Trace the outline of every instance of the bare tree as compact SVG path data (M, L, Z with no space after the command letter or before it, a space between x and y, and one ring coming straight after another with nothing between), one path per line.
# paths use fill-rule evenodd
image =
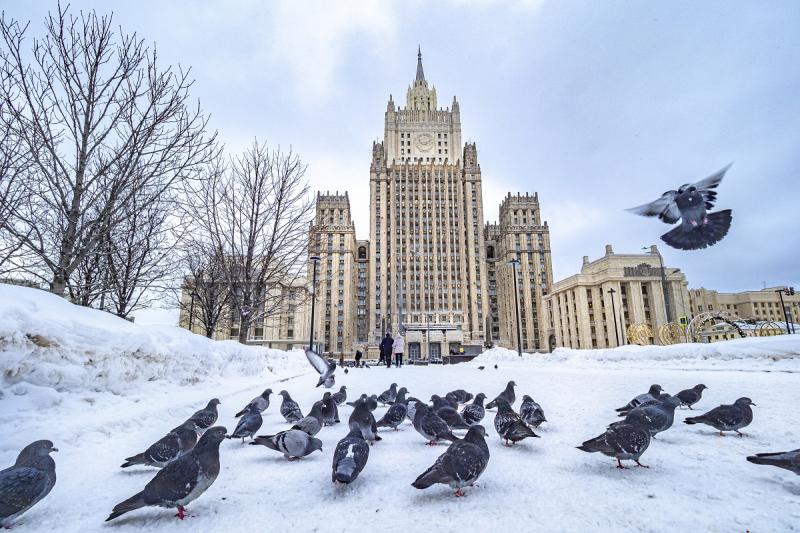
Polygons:
M0 276L15 268L12 260L18 253L22 245L19 239L14 239L10 233L5 228L10 219L10 215L22 201L22 187L21 182L25 177L27 162L24 152L20 150L20 142L12 136L11 132L5 130L0 132Z
M182 242L182 262L186 272L184 280L176 294L179 305L188 316L187 325L190 329L197 322L203 330L206 337L212 338L214 332L228 309L230 292L226 280L224 265L219 259L212 244L194 238L188 238ZM184 290L188 294L189 299L182 298Z
M52 292L62 296L72 275L111 230L127 222L132 210L125 208L135 197L138 208L146 209L179 182L191 178L215 151L215 135L206 135L207 119L198 107L190 104L189 91L192 84L188 71L159 66L155 49L149 49L135 34L113 33L111 16L98 16L94 11L74 16L59 5L57 12L46 17L44 38L32 38L29 52L26 46L27 25L0 17L0 119L0 127L11 133L31 159L30 171L21 183L20 205L1 204L10 211L2 229L37 260L25 264L29 273L48 283Z
M239 325L238 341L245 343L250 327L267 316L285 309L289 292L284 289L291 285L304 269L303 257L307 251L308 225L313 206L305 176L306 167L295 153L274 149L255 141L244 153L224 163L221 159L212 165L208 177L189 195L192 217L207 235L223 268L230 295L230 305Z

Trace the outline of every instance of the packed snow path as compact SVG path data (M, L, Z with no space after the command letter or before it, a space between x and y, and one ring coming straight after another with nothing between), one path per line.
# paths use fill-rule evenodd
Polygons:
M141 451L213 397L221 398L219 423L233 431L235 413L263 388L287 389L305 412L322 395L313 372L279 382L252 378L226 380L223 385L177 386L153 381L127 397L105 393L57 394L22 384L11 387L1 404L24 409L1 409L0 467L9 466L21 446L41 437L52 439L61 452L55 454L58 481L50 496L18 520L17 531L89 532L94 531L352 531L358 527L412 531L681 531L782 531L800 528L800 478L779 469L749 464L745 459L748 454L797 448L800 444L800 374L783 372L641 368L633 370L610 364L580 368L554 363L513 366L502 362L499 369L478 370L475 365L359 369L337 373L337 385L347 385L349 400L363 392L380 394L392 381L407 387L412 395L422 399L458 388L494 397L511 378L518 384L516 409L524 393L541 403L549 421L536 431L542 436L509 448L502 445L493 427L493 410L484 419L492 456L477 487L467 489L467 498L454 498L450 489L440 484L422 492L409 484L445 450L445 444L430 448L406 421L398 432L384 431L360 477L350 487L331 484L331 459L336 442L346 434L350 407L340 409L341 424L321 430L324 450L294 463L263 447L227 440L221 446L222 470L215 484L189 508L190 517L181 522L168 509L152 508L132 512L109 524L103 523L114 504L142 489L156 471L147 467L119 468L124 458ZM577 444L600 433L615 417L614 409L656 382L672 393L702 382L710 387L694 411L678 410L674 427L654 440L641 459L652 468L617 470L612 459L575 450ZM742 396L750 396L758 405L753 424L744 430L746 437L718 437L711 427L683 425L683 418ZM271 434L288 427L278 413L280 397L273 396L260 434ZM379 406L376 418L386 410Z

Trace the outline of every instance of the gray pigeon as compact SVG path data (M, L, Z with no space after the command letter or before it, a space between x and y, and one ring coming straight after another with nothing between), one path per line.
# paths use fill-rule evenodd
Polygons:
M257 409L258 413L263 413L269 406L270 402L269 397L273 392L271 388L268 388L260 395L251 400L244 408L235 415L237 418L241 416L246 413L249 409L253 408Z
M311 410L307 416L301 419L294 424L291 429L299 429L314 437L320 431L323 426L323 414L322 416L323 405L323 401L316 401L313 405Z
M58 451L50 440L39 440L28 445L20 451L13 466L0 471L0 528L11 528L13 521L49 494L56 482L55 462L49 454Z
M634 410L644 406L653 405L658 405L672 397L669 393L663 393L663 392L653 397L647 398L645 399L635 407L629 410L624 411L620 411L618 415L620 417L624 417Z
M322 404L322 421L324 426L330 426L340 422L339 418L337 405L330 392L326 392L323 397Z
M432 408L435 412L444 407L449 407L455 409L457 409L459 406L458 402L454 399L450 398L443 398L437 395L432 395L430 399L432 404Z
M449 406L445 406L435 410L436 414L446 422L451 429L456 430L469 430L470 424L466 423L456 409Z
M639 467L650 468L638 462L641 456L650 444L650 433L646 428L636 424L623 423L609 428L602 435L584 442L578 449L591 453L598 452L617 459L617 468L626 468L622 465L621 460L634 460Z
M366 402L367 408L372 412L373 412L377 409L378 405L378 403L377 396L373 394L368 397L367 396Z
M528 395L524 395L519 414L523 421L531 428L538 428L546 420L542 407Z
M756 405L747 397L738 398L732 405L721 405L702 415L695 417L686 418L684 422L691 425L700 423L708 425L713 427L719 431L720 436L724 436L724 431L735 431L740 437L744 435L738 430L747 426L753 421L753 413L751 407Z
M516 399L514 388L517 386L513 380L509 381L506 387L496 398L486 405L486 408L489 409L497 407L497 400L501 398L505 400L509 405L513 405Z
M214 482L220 472L219 447L227 432L226 427L216 426L206 431L192 451L180 457L160 470L142 491L115 506L106 521L112 520L125 513L147 506L157 506L169 508L177 508L177 517L181 519L185 518L185 507L204 493Z
M290 395L287 391L283 390L279 394L284 398L279 409L281 414L288 423L293 423L304 417L297 403L293 401Z
M625 406L615 409L618 412L626 412L631 410L647 400L657 399L662 392L662 386L653 383L647 393L641 394L637 396L625 405Z
M623 421L613 423L610 427L625 424L637 424L645 428L650 432L650 436L653 438L659 433L667 430L674 424L674 416L676 407L681 403L677 397L671 396L666 399L658 403L642 405L630 411Z
M485 398L485 394L479 392L475 397L472 403L465 406L461 413L464 422L470 425L476 424L484 418L485 414L485 409L483 405Z
M222 402L215 398L208 402L205 408L194 413L188 420L189 421L193 422L201 433L215 424L218 418L217 406Z
M680 399L682 405L692 409L692 406L701 399L703 390L709 388L703 384L699 384L689 389L683 390L676 394L676 397Z
M790 471L797 475L800 475L800 448L795 450L784 452L762 453L747 457L748 461L755 464L773 466L785 469Z
M197 427L191 420L188 420L180 426L176 427L142 453L126 458L121 467L124 468L139 464L161 468L193 449L198 440Z
M270 449L281 452L290 461L296 460L306 456L317 450L322 451L322 442L318 439L299 429L289 429L274 435L256 437L250 444L255 445L263 445Z
M233 433L226 437L230 439L237 438L242 438L242 445L244 442L246 437L248 437L252 440L255 433L261 428L263 421L261 414L258 407L253 404L248 411L244 413L237 425Z
M327 388L332 388L335 384L335 378L334 373L336 369L336 364L322 356L311 350L305 348L305 354L308 360L314 368L320 375L316 388L323 385Z
M365 394L361 394L361 395L358 399L351 402L346 402L346 405L353 407L354 407L359 404L360 401L364 401L369 397Z
M445 397L449 399L453 399L459 404L464 404L468 402L473 399L473 395L470 393L462 389L458 389L447 393Z
M484 427L480 425L471 426L464 438L453 442L443 454L436 460L434 464L413 482L412 486L419 489L425 489L437 483L445 484L456 490L454 495L458 497L464 496L463 488L474 484L485 470L490 456L489 449L485 440L486 432Z
M728 233L733 215L730 209L709 213L716 200L715 188L719 185L730 166L730 164L711 176L693 184L684 184L677 190L670 190L654 201L627 210L642 216L653 217L657 216L662 222L672 225L680 220L681 224L660 237L666 244L677 249L686 250L703 249L716 243Z
M361 433L363 438L371 444L382 439L377 433L377 424L372 412L370 398L358 400L350 416L348 424L350 431L358 429Z
M377 399L381 404L386 405L393 403L396 397L397 393L397 383L392 383L389 389L380 394Z
M418 401L416 404L415 417L413 423L415 430L427 440L427 445L435 445L441 440L447 440L454 443L457 438L452 432L447 423L437 414L433 410L423 403Z
M332 395L337 405L341 405L346 402L347 397L346 386L341 386L339 391Z
M405 387L401 387L398 391L394 402L380 420L376 422L377 427L389 427L397 431L398 426L405 420L407 409L406 405L407 401L405 397L407 390Z
M505 441L504 444L508 446L510 441L513 444L522 440L528 437L539 437L520 417L511 407L509 403L503 398L496 398L495 400L498 409L494 421L495 428L499 436Z
M356 479L367 463L369 457L370 447L364 439L360 430L356 428L350 431L347 436L338 442L334 454L332 466L332 481L335 483L348 484L352 482Z

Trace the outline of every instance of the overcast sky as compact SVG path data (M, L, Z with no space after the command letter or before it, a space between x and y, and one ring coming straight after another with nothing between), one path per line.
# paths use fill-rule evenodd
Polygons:
M800 2L692 1L443 1L365 2L232 0L228 1L75 1L72 8L114 11L115 23L157 45L161 60L191 67L197 83L192 90L230 150L239 150L255 138L295 149L308 163L308 176L315 190L348 190L359 239L369 237L368 185L371 142L382 138L384 110L390 92L401 106L415 73L417 44L421 44L426 78L437 87L440 106L449 106L455 94L461 104L463 139L477 142L482 171L486 220L496 220L499 202L507 192L538 192L543 214L551 229L555 280L577 273L583 254L597 259L608 242L619 252L637 252L670 228L658 221L634 216L622 210L656 198L664 191L704 177L733 161L719 192L718 209L732 208L734 219L729 236L710 249L688 253L661 246L667 265L683 269L691 286L734 291L786 284L800 285L800 205L798 187L800 168ZM43 16L56 5L53 1L3 2L7 16L33 21L31 30L41 34Z

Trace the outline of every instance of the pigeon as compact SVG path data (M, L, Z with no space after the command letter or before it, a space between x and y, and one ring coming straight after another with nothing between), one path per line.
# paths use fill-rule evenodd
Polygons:
M485 368L485 366L481 366L477 367L479 370L484 370Z
M464 430L469 429L470 425L466 423L456 409L448 405L438 408L440 409L433 408L437 415L445 421L451 429L462 429Z
M496 398L486 405L486 408L489 409L497 407L497 399L500 398L504 399L510 405L514 405L516 398L514 387L516 387L516 383L512 380L513 381L509 381L506 387Z
M128 512L147 506L157 506L178 509L176 516L182 520L185 516L185 506L198 498L213 484L220 471L219 446L228 431L224 426L215 426L206 431L192 451L180 457L160 470L152 480L148 482L144 489L130 498L116 505L106 521L110 521Z
M750 398L743 397L738 399L732 405L721 405L702 415L695 417L686 418L684 422L691 425L700 423L708 425L713 427L719 431L720 436L724 436L724 431L734 431L741 437L744 435L738 430L747 426L752 422L753 414L751 407L755 405Z
M682 405L692 409L692 405L696 403L701 399L703 390L709 388L703 384L699 384L689 389L683 390L676 394L676 397L680 399Z
M476 424L484 418L485 414L483 403L486 397L484 393L478 393L475 397L472 403L465 406L461 413L463 419L467 424L472 425Z
M625 406L615 409L618 412L626 412L631 410L647 400L657 399L662 392L662 386L653 383L647 393L641 394L637 396L625 405Z
M365 394L360 394L362 395L358 399L351 402L346 402L346 405L353 407L356 407L359 403L360 402L365 400L369 397Z
M124 468L139 464L161 468L192 450L198 441L197 426L190 420L188 420L180 426L176 427L142 453L126 458L121 467Z
M217 407L221 402L215 398L209 402L205 408L194 413L188 420L189 421L193 422L201 433L212 426L217 421L218 417Z
M398 391L396 398L394 402L380 420L376 422L377 427L389 427L395 430L403 422L406 417L407 409L405 396L407 392L406 387L401 387Z
M378 405L378 403L377 396L373 394L366 399L366 404L369 410L369 411L373 412L377 409Z
M619 417L623 417L627 416L630 412L638 408L650 405L657 405L668 399L672 397L669 393L661 393L654 397L645 399L635 407L629 410L619 412L618 415Z
M640 463L639 459L650 444L650 432L644 427L635 423L623 423L609 428L602 435L584 442L578 449L590 453L599 452L617 460L617 468L627 468L622 465L621 460L635 460L637 467L650 468Z
M293 401L290 395L287 391L283 390L279 393L283 398L280 408L280 413L288 423L293 423L304 417L297 403Z
M450 398L443 398L437 395L433 395L430 400L433 404L432 407L434 411L436 411L444 407L449 407L455 409L457 409L459 406L458 402L454 399Z
M396 397L397 393L397 383L392 383L389 389L380 394L377 398L378 401L384 405L393 403Z
M528 395L524 395L522 403L520 407L520 417L528 426L534 429L539 427L542 423L547 421L540 405L536 402Z
M413 423L415 430L427 439L427 445L435 445L441 440L447 440L454 443L458 438L452 433L451 429L445 421L429 407L423 403L418 401L416 404L415 417Z
M762 453L747 457L748 461L755 464L774 466L788 470L800 476L800 448L786 452Z
M662 222L672 225L680 220L682 224L661 236L662 241L674 248L684 250L692 250L703 249L716 243L728 233L732 219L732 213L730 209L723 210L712 213L707 212L714 207L717 193L713 190L719 185L731 164L710 176L693 184L684 184L677 190L669 190L656 200L627 210L638 215L650 217L657 216Z
M488 446L485 440L486 432L485 428L480 425L471 426L464 438L453 442L434 464L416 479L411 485L418 489L425 489L437 483L446 484L457 491L453 494L458 497L464 496L463 488L474 484L487 467L490 455Z
M38 440L24 447L18 455L14 465L0 471L0 528L11 528L13 521L49 494L56 482L55 462L49 454L58 451L50 440Z
M364 439L360 430L356 428L350 431L345 437L338 442L334 454L332 468L332 481L335 483L348 484L354 481L358 476L365 466L369 457L370 447Z
M650 435L653 439L659 433L667 430L673 425L675 409L680 404L680 400L676 396L671 396L663 401L657 403L642 405L631 410L623 421L612 423L611 427L618 425L635 423L645 428L650 432Z
M243 444L247 436L252 440L254 435L262 426L263 420L260 412L258 406L252 405L248 411L244 413L237 425L233 433L226 437L230 439L237 438L241 438Z
M462 389L457 389L446 394L445 398L455 400L459 404L464 404L468 402L474 398L472 394Z
M322 402L322 410L321 410L323 426L330 426L340 422L338 414L338 407L330 392L326 392L323 397Z
M358 429L361 433L363 438L372 444L383 439L377 433L377 424L370 408L371 402L370 397L357 401L353 411L349 419L348 426L351 431Z
M539 437L520 417L511 407L509 403L503 398L495 398L498 410L494 420L495 429L500 437L505 441L504 444L508 446L510 441L513 444L522 440L528 437Z
M345 366L344 371L344 373L347 374L349 373L348 367L347 369Z
M305 348L305 354L308 360L314 368L320 375L316 388L323 385L327 388L332 388L335 384L335 378L334 373L336 369L336 364L311 350Z
M496 363L494 366L494 369L498 369L498 365Z
M413 397L409 397L406 402L406 409L407 407L406 417L413 423L416 410L416 404L419 400Z
M278 433L274 435L262 436L258 436L249 444L254 445L263 445L270 449L283 453L285 458L291 461L307 456L316 450L322 451L322 441L299 429L290 429Z
M269 396L272 394L273 390L268 388L260 395L251 400L244 408L235 415L236 418L240 417L246 413L251 407L255 407L258 411L258 413L263 413L269 406Z
M338 392L332 394L332 396L337 405L341 405L346 402L347 397L346 386L341 386Z
M311 410L308 415L295 422L291 429L297 429L305 432L311 436L315 436L320 431L323 426L323 401L316 401L313 405Z

